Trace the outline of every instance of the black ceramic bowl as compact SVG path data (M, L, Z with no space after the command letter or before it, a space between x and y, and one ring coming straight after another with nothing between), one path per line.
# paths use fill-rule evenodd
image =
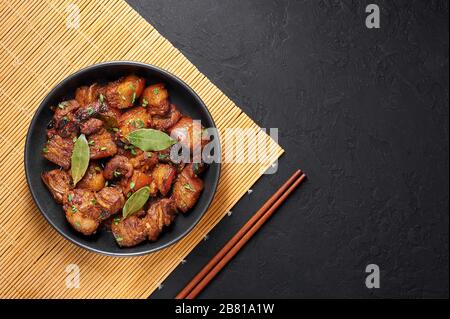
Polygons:
M116 243L111 232L101 228L94 236L84 236L72 229L66 220L62 207L55 202L40 177L41 173L56 167L40 155L46 140L46 127L52 117L51 105L56 105L62 101L74 98L75 89L80 86L87 85L97 82L101 84L129 74L135 74L143 77L147 80L147 84L161 81L165 83L172 103L176 105L182 113L196 119L200 119L204 127L215 127L213 120L204 103L191 88L177 77L154 66L138 62L124 61L112 61L89 66L71 75L57 85L44 99L37 110L30 124L25 145L25 168L27 180L33 199L48 222L61 234L66 238L76 244L91 251L112 256L134 256L146 254L168 246L179 240L188 233L199 221L209 206L214 196L220 175L220 163L212 163L202 176L205 184L205 188L194 208L186 214L179 214L172 225L164 230L157 242L145 242L137 246L129 248L120 248ZM219 140L215 140L215 150L220 152Z

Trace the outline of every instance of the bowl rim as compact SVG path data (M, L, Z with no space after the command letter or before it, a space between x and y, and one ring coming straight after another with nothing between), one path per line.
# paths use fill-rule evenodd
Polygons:
M48 217L41 206L30 181L32 173L28 169L28 164L31 155L28 151L30 147L32 129L36 126L39 116L53 94L70 80L89 70L106 67L114 65L125 65L142 67L154 71L172 79L184 88L206 112L206 116L215 129L217 127L211 114L203 101L192 88L177 76L157 66L143 62L127 60L112 60L93 64L82 68L66 77L55 85L45 96L35 111L27 131L24 149L24 164L27 183L28 188L37 207L48 223L61 235L67 240L72 243L91 252L106 256L119 257L133 257L146 255L168 247L176 243L191 232L194 227L198 224L205 214L215 197L221 174L221 161L215 163L217 166L215 175L211 186L213 190L207 201L205 206L191 225L179 235L166 243L156 247L137 252L126 252L126 247L123 253L110 252L95 248L77 241L73 238L69 237L52 219ZM221 145L219 136L217 136L217 141L216 150L221 158L222 154Z

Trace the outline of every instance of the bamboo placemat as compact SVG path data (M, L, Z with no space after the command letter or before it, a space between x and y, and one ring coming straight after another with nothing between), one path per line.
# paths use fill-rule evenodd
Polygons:
M32 1L0 0L0 175L0 298L145 298L149 296L247 191L270 165L284 152L275 142L262 132L272 151L265 163L223 164L222 174L217 193L212 205L202 220L188 236L171 247L147 256L131 258L115 258L93 254L75 246L62 238L44 219L32 201L26 182L23 165L23 153L25 137L31 118L40 102L53 86L70 74L88 65L102 61L123 59L140 61L156 65L177 75L195 90L207 105L221 133L228 127L249 128L258 128L256 124L247 116L201 73L186 58L130 7L123 1L52 1L46 0ZM71 263L80 268L80 288L67 288L66 282Z

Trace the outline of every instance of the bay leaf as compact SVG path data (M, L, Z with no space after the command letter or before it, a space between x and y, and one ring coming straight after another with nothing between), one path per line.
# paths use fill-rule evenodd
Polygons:
M168 135L162 131L151 129L144 129L146 128L133 131L126 136L127 139L130 143L144 151L159 151L164 150L178 142L173 139Z
M71 158L71 173L73 181L74 187L83 177L87 169L89 164L90 152L88 142L84 134L81 134L75 142Z
M150 196L150 189L148 186L144 186L146 187L141 188L130 196L126 202L123 208L122 212L123 218L130 216L140 210L145 204L149 198Z

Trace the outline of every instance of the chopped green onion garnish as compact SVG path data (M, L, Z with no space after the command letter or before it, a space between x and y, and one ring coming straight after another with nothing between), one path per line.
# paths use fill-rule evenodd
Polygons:
M185 184L182 186L186 189L190 190L191 191L195 191L195 189L189 184Z

